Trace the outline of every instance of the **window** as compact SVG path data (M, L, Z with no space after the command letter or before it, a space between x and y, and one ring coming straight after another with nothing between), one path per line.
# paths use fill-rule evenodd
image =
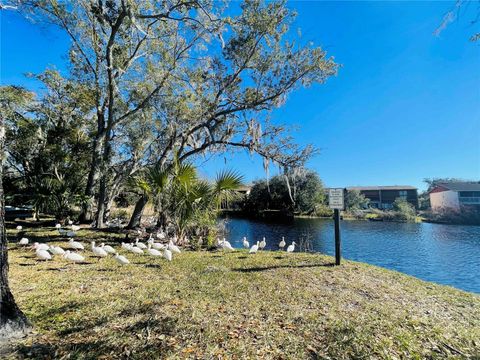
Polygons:
M409 193L405 190L400 190L399 193L399 197L402 199L406 200L407 198L407 194Z

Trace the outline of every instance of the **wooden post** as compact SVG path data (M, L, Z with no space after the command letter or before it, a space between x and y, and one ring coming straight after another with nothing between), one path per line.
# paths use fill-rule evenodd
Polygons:
M340 210L338 209L334 209L334 217L335 237L335 264L340 266L341 262L341 246L340 225Z

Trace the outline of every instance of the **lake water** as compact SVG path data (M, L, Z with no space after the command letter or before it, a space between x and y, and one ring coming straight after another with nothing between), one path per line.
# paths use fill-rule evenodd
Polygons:
M480 226L468 226L421 223L404 223L357 221L341 221L343 258L367 263L395 270L429 281L451 286L468 291L480 293ZM301 245L298 251L310 250L334 256L334 237L333 220L317 219L297 219L291 224L275 224L236 218L228 218L226 227L228 239L234 247L241 247L243 235L247 237L251 245L265 235L267 242L267 249L276 250L283 235L289 245L292 240Z

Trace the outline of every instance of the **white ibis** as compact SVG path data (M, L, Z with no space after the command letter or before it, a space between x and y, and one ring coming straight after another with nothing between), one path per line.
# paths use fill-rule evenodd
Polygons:
M282 239L279 244L279 247L282 251L286 245L286 243L284 237L282 237Z
M99 257L107 257L108 255L108 254L104 249L100 247L96 247L94 241L92 241L91 244L91 249L94 254Z
M114 258L119 264L124 265L125 265L130 263L128 259L124 256L117 253L116 252Z
M81 255L79 254L74 252L70 252L68 249L63 256L65 258L70 261L74 263L80 263L85 261L85 258Z
M84 246L79 242L72 239L70 239L69 242L69 247L74 250L84 250Z
M287 251L289 253L290 253L294 252L296 243L293 241L291 245L288 246Z
M60 229L62 227L60 223L57 223L55 226L56 229Z
M162 253L159 251L155 249L152 249L151 244L148 244L147 253L152 256L162 256Z
M147 247L144 243L140 242L138 238L136 240L135 246L141 249L147 249Z
M65 251L59 246L50 246L49 250L52 254L57 255L64 255L65 253Z
M132 246L131 244L126 243L122 242L121 245L122 248L128 250L130 250Z
M250 254L254 254L257 253L257 252L259 248L259 241L257 241L257 243L252 246L249 251Z
M22 238L21 238L18 244L24 246L28 245L29 241L28 238L24 238L26 237Z
M69 220L68 223L69 225L73 225L73 221L71 220Z
M167 248L165 248L163 252L163 256L166 260L171 261L172 261L172 252Z
M231 246L230 242L226 241L226 239L224 238L220 246L223 250L234 251L234 248Z
M110 245L106 245L103 243L101 243L100 247L106 251L107 253L114 254L116 253L115 249L111 246Z
M243 240L243 246L246 250L247 249L250 247L249 242L248 242L246 237L244 237Z
M36 255L39 259L47 261L52 259L51 255L47 250L37 249L36 251Z
M264 236L262 240L259 244L259 249L263 250L266 246L266 240Z
M176 253L180 254L181 252L178 246L175 245L171 239L168 245L168 250L170 250L170 252L175 253Z
M140 248L135 246L131 246L129 250L134 253L137 254L144 254L144 251Z
M24 228L20 225L19 224L16 228L16 230L20 231L21 230Z
M41 244L40 244L37 242L36 242L33 244L33 248L36 250L42 250L46 251L50 248L49 247L48 245L43 243Z

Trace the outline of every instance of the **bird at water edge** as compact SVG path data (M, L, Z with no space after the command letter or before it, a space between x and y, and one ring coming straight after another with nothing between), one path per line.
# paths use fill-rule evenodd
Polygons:
M259 241L257 241L257 243L252 246L249 251L250 254L254 254L257 253L257 252L259 248Z

